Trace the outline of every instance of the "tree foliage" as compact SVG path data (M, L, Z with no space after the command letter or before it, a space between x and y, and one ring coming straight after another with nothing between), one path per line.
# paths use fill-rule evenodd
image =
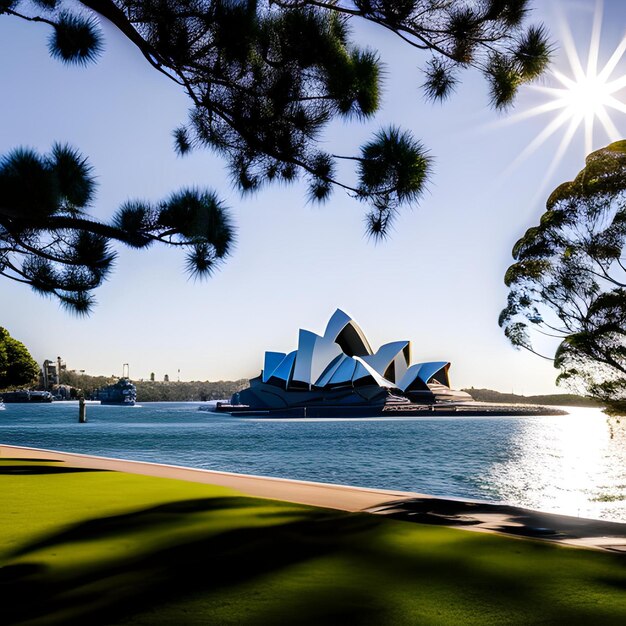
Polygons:
M167 401L175 402L225 400L229 400L234 393L240 391L249 385L249 381L247 379L234 381L217 381L213 382L207 381L174 381L170 382L156 381L134 381L137 388L137 402L160 402Z
M515 245L513 255L516 261L507 271L505 281L510 289L507 306L501 313L500 324L513 345L534 351L532 343L532 331L542 332L562 339L554 357L555 367L562 369L558 381L581 386L590 394L607 402L626 400L626 266L624 256L626 241L626 141L619 141L588 155L585 167L573 181L562 184L551 194L539 224L529 229Z
M6 329L0 327L0 390L12 388L29 386L38 381L39 371L39 367L28 351L24 344L11 337Z
M139 201L129 201L122 205L108 223L94 220L86 212L95 196L95 182L87 159L68 146L54 145L50 154L42 156L31 150L18 149L0 159L0 275L28 284L39 294L56 296L63 305L78 313L88 313L94 302L92 291L103 282L111 270L116 256L111 246L113 240L134 248L145 248L155 243L187 249L187 268L192 275L207 275L229 254L234 235L228 213L213 193L190 189L181 191L156 204Z
M324 149L321 136L332 120L371 118L379 107L381 88L381 64L377 52L356 44L350 26L352 20L368 21L393 32L410 47L427 52L422 84L426 97L440 101L451 95L464 69L475 68L486 77L492 106L499 109L510 106L520 85L541 75L550 60L551 47L543 26L527 25L530 0L211 0L77 0L61 3L57 0L0 0L0 13L50 25L52 29L49 46L52 55L68 63L85 64L100 55L103 40L93 14L102 15L141 50L148 63L182 87L192 101L188 120L173 132L175 147L181 156L196 148L209 148L224 156L234 185L243 193L254 192L267 183L306 180L310 202L326 202L337 187L367 206L365 224L371 237L385 237L399 209L417 204L431 171L431 156L410 132L394 127L380 129L355 155L333 154ZM189 258L193 271L202 272L211 253L217 254L213 241L198 244ZM339 177L339 162L354 164L353 178Z

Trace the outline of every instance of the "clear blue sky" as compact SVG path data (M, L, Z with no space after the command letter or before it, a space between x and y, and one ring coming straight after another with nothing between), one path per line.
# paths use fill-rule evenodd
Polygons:
M140 252L121 249L116 271L97 295L98 305L90 318L75 318L22 285L0 280L0 324L25 343L38 361L62 355L70 369L83 369L92 374L121 374L122 363L129 363L132 378L162 377L209 380L251 377L260 371L264 349L287 351L296 347L298 327L320 332L337 306L356 318L374 347L392 340L411 339L414 360L450 360L453 387L477 386L529 394L555 391L552 364L510 347L496 321L508 293L502 281L514 242L540 217L546 196L559 183L572 178L583 167L584 143L581 129L538 195L563 135L562 128L513 169L510 165L556 116L552 112L509 124L505 121L547 100L544 94L524 88L513 111L503 115L490 110L485 82L476 72L465 72L462 85L448 102L435 105L425 102L418 86L424 81L417 69L427 58L380 29L360 26L356 31L361 41L379 49L386 68L382 112L371 122L331 127L325 140L334 152L354 152L378 127L392 123L408 128L429 147L435 159L435 174L420 207L402 214L389 241L376 245L363 236L363 207L338 191L324 207L306 205L303 186L274 187L243 199L230 187L223 162L206 151L177 159L172 148L171 130L185 120L190 103L179 88L148 66L136 49L103 22L107 48L97 65L70 69L47 56L48 28L0 16L0 154L22 145L47 152L54 141L68 142L89 156L100 184L93 214L104 219L128 198L158 199L183 186L214 187L231 207L239 230L236 252L214 279L194 283L183 273L183 255L159 247ZM545 22L559 46L554 67L571 75L561 42L563 19L567 22L585 63L595 4L594 0L535 2L534 20ZM605 62L625 35L626 5L622 0L605 1L599 66ZM613 111L612 119L622 137L626 137L626 115ZM593 149L606 145L610 138L596 125ZM626 74L626 58L617 66L614 76ZM616 95L624 102L625 90Z

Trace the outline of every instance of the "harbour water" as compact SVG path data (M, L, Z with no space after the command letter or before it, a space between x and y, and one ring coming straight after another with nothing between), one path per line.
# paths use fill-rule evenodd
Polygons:
M132 407L88 405L88 424L78 424L78 403L56 402L49 405L9 405L0 414L0 443L194 467L198 468L427 493L433 495L503 502L535 509L626 522L626 421L610 421L597 409L571 408L569 415L538 417L443 417L392 419L284 420L244 419L198 411L199 403L153 403Z

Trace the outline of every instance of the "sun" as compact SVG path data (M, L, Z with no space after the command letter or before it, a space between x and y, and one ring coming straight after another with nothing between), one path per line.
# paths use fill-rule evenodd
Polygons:
M592 152L594 129L597 121L612 141L621 138L611 118L610 112L626 113L626 106L615 95L626 87L626 74L613 76L626 50L626 34L602 69L598 67L601 37L602 3L598 0L596 4L586 67L584 67L567 23L563 20L563 40L564 50L569 66L569 74L553 69L550 73L559 85L555 87L539 86L530 86L548 96L548 101L543 105L530 110L530 114L543 112L547 107L560 112L555 120L555 131L569 121L569 127L565 137L565 150L568 146L575 132L580 126L584 126L585 138L585 154Z
M552 69L547 76L548 85L530 85L526 88L541 93L545 98L544 102L503 120L507 124L546 114L552 114L552 118L542 131L532 140L507 169L508 174L529 157L554 134L563 129L563 135L536 196L540 196L580 128L584 133L584 157L594 149L594 134L601 129L611 142L624 138L615 125L612 116L626 114L626 104L618 97L620 92L626 88L626 74L622 62L626 49L626 33L606 63L599 68L602 14L602 1L598 0L595 7L591 36L585 67L566 20L561 18L562 44L568 68L562 70Z
M557 102L562 105L569 117L581 120L595 118L606 124L606 107L614 104L612 94L618 89L612 89L610 83L594 73L581 76L574 80L554 70L553 74L562 84L564 89L554 89ZM606 132L613 132L609 125Z

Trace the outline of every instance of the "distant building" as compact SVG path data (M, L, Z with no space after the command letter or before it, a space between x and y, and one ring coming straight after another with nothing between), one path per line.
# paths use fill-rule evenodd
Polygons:
M66 370L66 364L59 355L56 360L45 360L42 367L42 382L44 389L49 389L54 385L60 385L60 380L61 372Z
M345 313L338 309L331 318L322 336L303 329L299 331L298 348L289 353L269 351L265 353L264 366L260 376L250 380L250 387L232 396L230 407L261 411L284 411L306 408L313 417L313 411L322 416L368 410L370 414L382 413L391 406L424 406L472 401L467 393L450 389L448 373L450 366L448 361L423 362L411 364L411 344L406 340L387 343L374 352L360 327Z

